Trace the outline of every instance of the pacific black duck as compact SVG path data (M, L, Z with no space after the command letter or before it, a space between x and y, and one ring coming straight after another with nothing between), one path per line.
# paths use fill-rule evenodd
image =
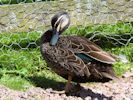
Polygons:
M71 87L70 85L71 81L77 82L78 83L83 82L87 82L91 79L97 80L106 78L109 79L114 79L117 77L116 76L112 67L112 65L115 61L116 63L115 56L114 58L111 54L104 51L98 46L92 42L83 37L77 36L60 36L60 34L64 32L68 27L70 23L70 19L68 14L65 12L60 12L53 16L51 21L52 29L49 30L44 33L41 38L41 43L40 50L41 48L41 53L43 57L46 61L49 67L59 75L65 78L66 79L68 79L68 83L66 84L65 91L68 92L70 91Z

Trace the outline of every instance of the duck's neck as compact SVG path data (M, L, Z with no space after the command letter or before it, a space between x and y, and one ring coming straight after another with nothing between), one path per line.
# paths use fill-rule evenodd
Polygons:
M50 42L52 37L53 32L51 28L50 30L46 31L42 36L41 39L41 43L43 43Z
M59 33L55 31L53 31L53 33L52 37L50 41L50 45L53 46L57 44L59 37Z

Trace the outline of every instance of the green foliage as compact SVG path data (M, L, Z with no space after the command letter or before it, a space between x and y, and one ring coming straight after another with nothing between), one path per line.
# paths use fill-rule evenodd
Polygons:
M128 61L128 63L123 63L119 61L115 64L114 63L114 68L118 76L119 75L120 76L130 68L133 68L133 45L131 44L132 45L120 47L108 49L107 47L105 50L110 52L114 54L119 56L120 55L124 55Z
M98 45L103 48L107 48L118 47L127 45L132 42L133 44L133 27L131 23L119 23L115 24L109 24L95 25L83 27L83 26L74 27L70 27L69 30L68 30L63 34L70 35L74 35L83 36L89 39L94 42Z
M133 63L129 63L125 64L121 62L117 62L114 66L114 69L117 75L120 76L124 73L130 68L133 68Z
M32 86L39 86L45 88L50 87L54 88L58 86L58 83L62 83L62 85L65 81L65 80L50 70L46 63L42 58L40 53L39 44L41 34L36 32L32 32L28 33L25 32L21 33L4 33L0 34L0 55L0 84L3 84L11 88L19 90L24 90ZM125 64L121 62L117 62L114 66L115 71L118 75L122 75L126 70L132 67L133 61L133 46L132 44L123 46L124 45L112 45L110 44L114 43L112 39L107 42L106 38L108 38L105 36L111 35L114 38L119 39L113 36L117 34L118 36L123 35L124 35L125 40L133 37L132 34L133 34L132 25L131 25L127 23L117 23L119 24L111 25L98 25L90 26L82 27L84 26L75 27L71 27L63 34L68 35L75 35L84 36L89 38L95 34L99 33L99 35L92 40L98 40L96 43L103 47L103 49L107 51L117 55L122 54L126 56L129 61L127 64ZM128 33L129 33L131 37L127 37L123 34Z
M26 80L23 78L19 76L3 75L5 76L2 76L0 80L0 84L2 84L8 87L13 89L25 91L27 89L32 86L28 80Z
M12 48L11 47L15 49L20 48L18 49L22 48L26 48L24 49L28 48L37 47L37 46L39 42L39 40L38 40L40 36L40 33L34 32L30 32L28 33L25 32L21 33L16 33L12 34L10 33L6 33L0 34L0 47L2 48L6 48L4 47L8 48Z
M121 54L126 56L129 61L132 62L133 62L133 44L129 44L131 45L119 47L115 48L107 49L106 47L106 50L108 50L113 53L117 55Z
M30 86L41 86L45 88L48 87L53 86L53 89L60 81L64 81L64 79L60 77L53 72L48 68L46 63L42 59L41 57L39 48L35 48L35 49L24 50L20 49L16 51L17 50L9 49L5 49L1 50L0 63L0 77L1 75L0 83L5 85L9 87L14 89L25 90L24 86L22 85L28 84ZM15 80L16 79L18 80Z
M75 27L70 27L69 30L66 31L65 34L76 35L85 36L89 35L93 33L100 33L108 35L111 34L123 34L128 33L133 34L133 27L131 23L118 23L114 24L102 24L98 25L100 24L88 26L82 27L84 26L77 26L79 27L75 26L77 27L73 26Z

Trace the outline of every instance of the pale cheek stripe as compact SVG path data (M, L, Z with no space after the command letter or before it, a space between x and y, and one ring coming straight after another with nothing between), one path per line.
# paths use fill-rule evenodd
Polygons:
M54 29L56 25L64 15L60 16L56 22L55 21L54 27Z
M61 26L60 22L57 28L57 32L59 32Z

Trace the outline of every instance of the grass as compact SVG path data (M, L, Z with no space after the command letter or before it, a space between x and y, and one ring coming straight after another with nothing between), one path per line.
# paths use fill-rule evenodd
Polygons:
M102 34L110 35L115 34L120 34L129 33L133 34L133 30L132 26L133 28L132 22L130 23L131 22L127 22L123 23L125 22L121 23L123 22L119 22L115 24L101 24L103 25L100 24L88 26L83 26L85 27L81 26L78 26L69 28L69 30L65 32L65 34L69 34L70 33L74 35L87 36L89 35L90 37L90 34L95 33L101 33L102 31Z
M39 39L41 35L41 34L36 32L32 32L28 33L25 32L21 33L4 33L0 34L0 84L2 84L7 86L10 88L23 91L30 87L35 86L37 86L45 88L50 87L54 88L58 86L59 83L62 84L67 81L65 80L50 70L47 66L46 62L42 59L39 48ZM133 61L133 46L132 44L125 46L121 45L123 44L117 45L111 45L108 43L114 43L114 41L113 40L109 40L109 42L104 43L104 42L106 38L105 36L111 35L112 36L116 35L121 36L125 34L126 33L130 33L129 37L124 36L125 40L132 37L133 31L130 24L118 23L119 24L111 25L105 25L87 26L85 27L81 26L77 28L78 27L69 27L71 28L64 33L64 34L69 35L77 35L81 36L90 37L94 35L96 32L101 33L103 33L98 35L92 40L97 40L101 42L100 46L103 46L103 49L107 51L117 55L122 54L126 56L129 61L127 64L125 64L121 62L117 62L114 66L115 72L116 70L117 75L122 75L127 69L132 67ZM116 39L118 38L116 37L112 37Z
M42 59L40 53L39 48L33 48L35 49L26 50L18 49L20 50L7 49L3 49L0 53L1 53L0 60L0 77L1 75L0 83L5 85L11 88L21 90L25 90L25 87L34 86L48 87L49 85L52 86L56 86L59 81L60 83L62 79L63 82L63 78L59 77L53 72L52 73L48 67L45 67L48 65ZM53 82L54 81L56 82Z
M107 49L106 50L111 52L112 53L116 55L120 55L120 54L125 56L129 62L125 64L126 63L118 62L114 65L114 68L118 76L119 75L120 76L130 68L133 68L133 44L132 44L128 46L119 47L110 49L111 50Z
M16 76L4 75L2 78L1 76L0 83L10 88L18 90L24 91L30 87L32 87L32 86L29 81L24 79L24 78L19 77L21 76Z

